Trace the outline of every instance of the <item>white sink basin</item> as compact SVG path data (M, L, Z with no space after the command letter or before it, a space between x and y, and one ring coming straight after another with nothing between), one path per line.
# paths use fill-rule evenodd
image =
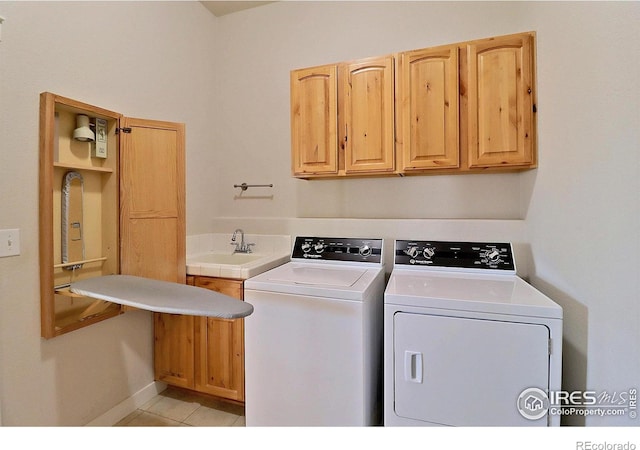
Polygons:
M201 263L225 265L240 265L260 259L264 258L266 255L258 254L245 254L241 253L229 254L207 253L194 258L189 258L193 262L197 262Z
M246 279L254 276L278 266L286 262L290 259L289 253L270 253L266 254L254 253L249 254L237 253L233 254L209 252L195 255L189 255L187 258L187 274L194 275L239 279Z

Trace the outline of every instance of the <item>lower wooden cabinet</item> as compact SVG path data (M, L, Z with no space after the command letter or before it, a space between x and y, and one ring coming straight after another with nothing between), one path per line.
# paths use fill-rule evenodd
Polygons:
M155 333L155 374L157 379L169 384L241 402L244 402L244 319L232 319L234 320L166 314L154 314ZM222 293L243 301L243 280L194 276L188 276L186 283Z

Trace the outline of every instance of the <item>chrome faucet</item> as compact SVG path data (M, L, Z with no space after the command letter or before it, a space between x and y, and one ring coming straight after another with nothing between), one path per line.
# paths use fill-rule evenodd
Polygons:
M233 234L230 245L235 245L234 253L252 253L251 246L256 245L253 243L245 243L244 235L244 231L241 229L236 229ZM241 237L241 242L236 242L237 237L237 233L240 233Z

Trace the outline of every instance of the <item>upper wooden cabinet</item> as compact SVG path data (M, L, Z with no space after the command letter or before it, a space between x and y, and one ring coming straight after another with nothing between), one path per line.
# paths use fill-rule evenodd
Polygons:
M458 47L454 45L401 53L399 58L398 103L398 126L402 151L401 156L401 170L408 171L430 169L457 168L460 163L458 129L459 131L458 84Z
M468 152L470 168L530 165L535 164L534 151L534 82L533 59L533 34L521 34L520 35L500 37L468 43L466 47L468 71Z
M350 174L390 173L395 170L394 146L394 57L389 56L380 58L372 58L346 63L291 71L291 111L292 167L293 174L300 177L339 176Z
M291 72L291 119L292 141L292 170L295 175L310 175L327 174L334 175L338 173L337 111L337 65L325 66L300 70Z
M293 71L291 75L292 121L292 159L294 176L303 178L351 176L477 173L488 171L529 169L536 167L535 110L535 34L530 32L404 52L395 55Z
M394 154L394 57L389 56L380 58L373 58L340 65L339 77L339 91L342 95L339 100L339 111L344 113L340 117L341 142L344 149L344 170L345 174L391 172L395 169Z

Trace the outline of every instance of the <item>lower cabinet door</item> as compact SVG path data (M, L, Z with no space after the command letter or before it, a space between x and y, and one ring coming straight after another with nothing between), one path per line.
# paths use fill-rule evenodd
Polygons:
M196 390L218 396L238 401L244 401L244 324L243 319L230 320L199 317L196 323Z
M194 389L194 355L193 351L194 339L194 322L197 318L190 316L159 313L154 313L154 370L156 379L175 386Z
M244 401L244 319L224 319L197 317L195 324L195 390L238 401ZM235 298L242 302L243 292L243 280L237 280L203 277L195 277L196 286L216 291Z

